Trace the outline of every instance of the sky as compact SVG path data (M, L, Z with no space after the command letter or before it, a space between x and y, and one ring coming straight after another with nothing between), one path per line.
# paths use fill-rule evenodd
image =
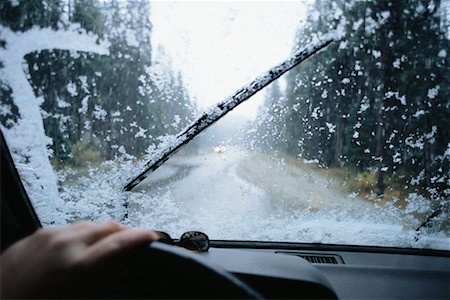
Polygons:
M166 53L170 56L174 67L181 72L191 96L193 96L199 108L204 108L212 105L233 94L236 90L276 64L288 58L292 50L296 32L306 15L306 8L305 2L284 2L280 1L266 2L186 2L152 2L151 13L151 18L153 25L153 53L158 59L158 47L162 44ZM256 116L258 105L262 103L263 93L259 93L236 109L234 113L252 119Z

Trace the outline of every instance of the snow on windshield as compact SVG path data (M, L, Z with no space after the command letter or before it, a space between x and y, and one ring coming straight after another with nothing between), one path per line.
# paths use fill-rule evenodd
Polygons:
M92 1L91 6L78 2L43 1L27 6L21 2L8 1L1 7L0 52L1 126L26 189L43 224L48 225L69 223L82 219L100 220L113 218L133 226L144 226L179 236L186 230L202 230L213 239L307 242L444 249L450 249L449 227L450 91L446 83L450 25L447 6L438 3L424 7L412 2L403 7L397 2L376 4L357 1L312 1L308 3L254 3L206 4L205 10L191 9L186 17L186 5L129 1ZM229 87L229 93L333 28L346 33L342 39L272 83L244 108L239 107L198 136L130 192L123 191L123 186L135 176L145 162L166 145L173 144L176 135L201 113L201 109L207 101L219 101L225 97L223 87ZM214 55L200 60L209 42L214 42ZM422 30L413 30L403 24L416 24ZM229 64L213 63L221 59ZM278 44L271 51L270 42ZM202 75L206 81L199 85ZM188 31L197 28L197 34Z
M41 51L45 49L65 49L79 51L87 51L102 54L108 54L106 43L97 44L95 35L85 33L81 27L72 26L65 30L54 31L50 28L33 28L21 33L15 33L6 27L1 27L2 39L6 45L0 52L0 59L3 64L0 75L4 83L8 85L12 92L10 96L14 99L13 103L20 114L20 120L10 128L1 127L4 133L17 167L26 179L24 182L27 186L27 190L31 198L36 200L35 208L40 211L44 218L52 218L52 210L60 201L57 190L55 175L48 159L48 145L52 144L52 139L45 135L39 107L40 98L36 97L30 85L22 64L25 55L37 51ZM11 110L11 106L5 103L2 95L3 112L2 117Z

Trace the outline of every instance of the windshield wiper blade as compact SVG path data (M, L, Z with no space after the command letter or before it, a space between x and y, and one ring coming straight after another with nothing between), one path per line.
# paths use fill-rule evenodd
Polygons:
M172 142L164 144L164 147L158 148L149 162L147 162L143 171L129 181L124 188L125 191L129 191L147 177L149 173L153 172L173 155L182 146L190 141L198 134L221 118L237 106L255 94L266 86L289 70L293 68L328 45L332 42L340 39L341 35L334 31L324 35L317 41L311 43L296 52L286 60L270 69L243 87L239 89L231 96L206 110L178 134Z
M428 226L432 221L434 219L442 214L442 213L450 211L449 210L450 206L447 201L447 203L442 204L438 207L414 230L417 232L418 232L423 228Z

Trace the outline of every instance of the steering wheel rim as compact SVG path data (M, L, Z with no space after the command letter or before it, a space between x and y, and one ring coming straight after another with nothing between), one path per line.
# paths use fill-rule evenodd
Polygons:
M127 275L123 280L114 287L106 286L107 290L97 290L99 298L150 298L167 299L171 298L194 299L262 299L263 297L255 290L232 274L228 272L221 267L206 261L197 253L178 247L157 242L153 242L145 246L127 253L123 260Z

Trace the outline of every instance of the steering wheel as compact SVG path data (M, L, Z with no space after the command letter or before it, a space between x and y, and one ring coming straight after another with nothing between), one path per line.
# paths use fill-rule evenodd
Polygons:
M158 242L154 242L144 247L129 252L123 259L124 270L116 270L127 274L125 278L116 283L111 283L95 291L94 298L133 298L138 299L149 298L206 299L259 299L263 298L259 293L236 277L218 266L205 261L200 255L188 250Z

